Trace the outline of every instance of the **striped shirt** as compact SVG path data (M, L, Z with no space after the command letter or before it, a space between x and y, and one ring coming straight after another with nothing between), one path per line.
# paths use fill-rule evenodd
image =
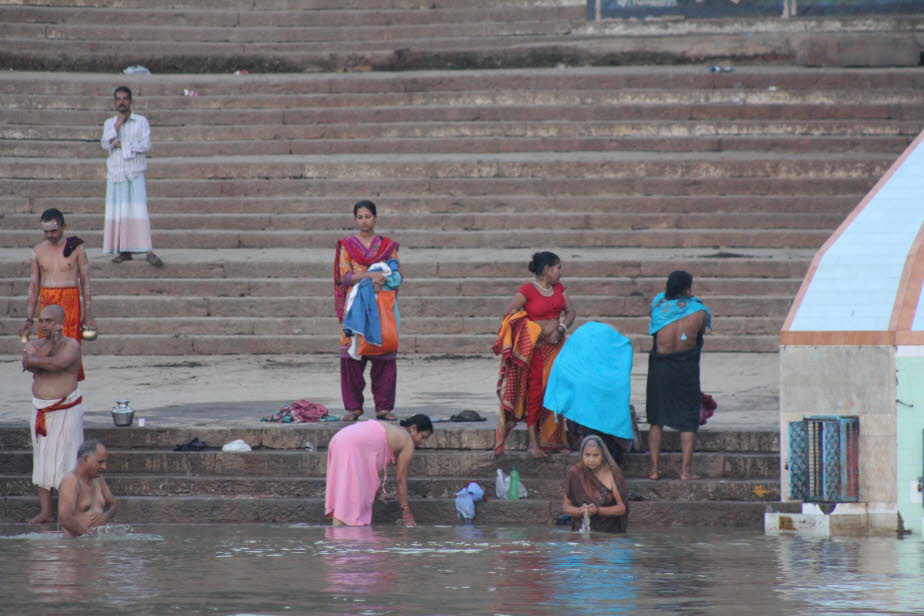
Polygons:
M121 125L117 134L115 127L117 115L107 119L104 124L101 145L109 154L107 161L107 180L113 182L121 182L134 179L146 170L146 159L145 154L150 150L151 144L149 123L145 117L131 112L129 119ZM121 147L114 147L113 138L121 143Z

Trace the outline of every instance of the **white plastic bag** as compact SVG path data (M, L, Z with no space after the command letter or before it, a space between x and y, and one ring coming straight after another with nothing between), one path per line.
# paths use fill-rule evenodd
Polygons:
M510 476L504 473L501 469L497 469L497 476L495 482L495 490L497 498L506 500L509 499L510 482ZM528 492L521 478L519 485L519 493L518 498L521 499L527 498Z
M244 441L240 439L238 439L225 444L222 448L222 452L248 452L252 451L251 447Z
M496 498L506 500L509 488L510 478L501 469L497 469L497 475L495 484L496 494Z

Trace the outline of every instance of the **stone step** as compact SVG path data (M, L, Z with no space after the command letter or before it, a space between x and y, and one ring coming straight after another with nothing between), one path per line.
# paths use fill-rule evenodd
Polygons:
M397 235L403 248L411 250L426 248L465 248L522 249L534 246L556 246L561 250L573 247L607 247L615 245L633 248L703 248L742 249L764 248L797 249L818 249L836 226L827 229L755 229L749 230L703 229L679 230L675 229L603 230L532 230L527 234L511 234L509 230L420 231L404 230ZM321 248L332 246L345 235L345 231L226 231L213 229L209 232L155 229L151 232L154 247L180 249L195 245L199 249ZM0 248L29 248L36 243L34 231L0 231ZM92 246L102 246L102 231L85 231L80 234Z
M909 137L864 137L860 138L812 137L777 138L742 137L568 138L525 138L491 137L455 138L348 140L261 141L183 142L157 145L157 154L166 157L185 157L256 155L384 154L389 153L418 154L422 152L445 153L501 153L514 152L641 151L656 152L735 151L750 152L755 151L789 153L834 153L859 152L900 154L910 144ZM0 140L0 157L42 157L53 151L59 158L97 158L101 151L98 142L72 143L47 140Z
M876 121L892 120L905 123L924 119L924 105L918 102L902 103L813 103L755 102L746 104L741 95L726 101L692 104L668 101L663 103L634 100L604 100L594 103L583 103L579 101L536 103L525 93L522 100L501 104L483 103L458 96L450 97L445 103L409 105L343 106L335 107L320 106L291 108L219 109L198 108L199 103L189 102L184 109L165 111L153 108L149 112L140 106L137 111L148 118L154 130L164 127L239 125L238 124L322 126L328 124L377 124L423 122L505 122L518 121L541 122L551 120L562 122L660 121L681 122L771 121L788 122L827 121ZM111 114L108 97L101 98L95 111L0 109L0 121L6 124L28 126L61 123L86 129L97 127ZM655 102L662 91L646 95ZM194 101L204 97L187 97Z
M339 342L335 332L325 335L254 335L245 337L238 335L192 335L188 336L166 335L162 336L136 335L104 336L83 351L90 354L130 356L162 355L166 356L207 355L334 353ZM487 353L494 342L496 333L477 335L447 334L401 335L400 354L414 353L430 355L449 356ZM776 353L779 349L779 333L771 335L728 336L720 334L711 335L708 342L710 352L759 353ZM0 354L20 357L23 348L14 329L0 340ZM647 352L650 347L650 335L632 335L628 336L638 352Z
M101 440L114 450L144 449L149 450L166 449L171 451L176 444L189 442L194 436L214 446L242 438L251 446L263 450L303 450L307 441L322 450L326 448L333 435L346 425L341 422L324 422L304 424L280 424L257 422L253 426L221 428L207 426L183 427L156 427L157 418L148 414L149 425L145 428L103 426L87 423L84 436ZM779 437L776 431L749 431L704 429L698 433L696 446L698 452L776 454L779 450ZM420 451L455 450L480 450L490 452L494 447L495 430L486 423L474 424L462 424L451 422L437 422L434 434L421 446ZM28 427L3 425L0 429L0 449L28 449L31 445ZM527 435L524 429L515 429L508 438L506 452L524 452L527 448ZM680 450L679 433L665 430L661 446L664 452ZM648 428L640 426L645 441Z
M199 198L220 197L271 199L285 197L325 197L339 199L342 205L334 211L348 213L358 195L376 200L379 195L396 194L462 199L485 197L495 199L520 198L530 194L549 203L559 202L568 196L585 197L592 194L600 199L650 196L692 198L705 197L720 199L724 195L767 197L802 197L855 195L855 202L873 186L879 176L851 177L814 176L807 182L805 177L629 177L596 177L591 181L576 178L554 177L493 177L339 178L260 179L223 177L208 179L166 178L155 175L146 179L149 194L153 197L182 198L192 195ZM102 208L105 188L105 165L99 160L96 165L85 165L84 170L92 179L8 177L0 165L0 194L18 198L95 197ZM152 161L151 166L156 168L162 161Z
M117 523L130 524L157 523L298 523L325 524L323 499L270 498L198 497L120 497ZM632 528L676 526L681 527L733 527L757 530L763 528L763 517L767 504L763 502L745 502L725 501L691 502L650 501L631 503L630 518ZM494 524L523 525L552 523L560 514L560 500L529 499L512 501L494 499L476 505L476 521L477 525ZM418 524L447 524L458 523L453 499L411 499L411 506ZM34 516L38 508L38 497L0 497L0 522L22 522ZM400 518L399 505L375 503L373 511L373 524L392 524Z
M415 25L399 23L379 26L359 26L351 24L316 26L246 26L230 27L219 25L168 25L156 26L134 21L120 21L112 24L80 25L68 23L53 24L20 22L7 22L0 25L0 36L6 39L30 39L34 41L87 41L96 40L163 43L168 42L182 45L192 42L227 43L293 43L362 41L365 47L372 41L405 41L417 39L445 38L449 30L454 37L467 37L472 38L506 36L568 35L577 25L583 24L580 19L560 19L555 15L546 20L537 20L537 16L526 14L514 19L508 14L508 20L494 20L490 12L460 23L449 21L459 15L435 13L433 23Z
M412 10L441 10L458 6L453 0L263 0L258 4L254 4L252 0L120 0L118 8L127 9L168 10L230 10L259 12L284 10L289 11L350 10L362 11L381 10L387 11L399 9ZM516 7L521 9L546 6L580 7L581 3L570 0L467 0L467 6L483 8L488 7ZM26 6L44 6L58 8L78 7L86 9L112 9L112 2L107 0L19 0L20 4Z
M394 72L308 74L302 73L252 74L242 77L225 74L159 74L140 76L122 75L119 80L133 87L140 106L148 96L177 96L186 88L233 96L281 94L288 96L323 92L338 93L350 92L359 93L459 91L557 90L568 91L589 89L614 91L645 88L666 89L739 89L765 90L776 86L777 91L826 89L850 91L921 90L924 86L924 74L917 68L872 69L808 68L789 66L741 66L733 73L709 73L699 66L630 65L626 66L572 66L561 68L438 70ZM113 85L112 73L63 72L51 74L40 72L17 71L0 73L0 92L7 94L102 96L100 111L106 112ZM329 13L309 12L308 19Z
M339 330L335 316L325 317L285 318L202 317L116 318L97 318L100 335L107 339L113 337L133 336L142 331L145 337L155 336L167 337L184 336L320 336L333 343L332 335ZM451 323L439 317L417 317L402 322L402 337L432 334L437 331L446 336L454 335L479 336L485 350L491 344L499 322L496 316L466 317ZM770 316L721 317L720 335L728 339L744 336L777 336L786 316L782 314ZM647 342L648 316L613 316L585 314L578 319L577 326L592 320L610 324L622 333L640 344ZM0 336L13 335L22 324L22 317L0 319ZM85 352L101 353L95 342L93 347L86 347ZM6 342L11 353L19 352L11 340ZM714 346L710 338L710 350Z
M613 194L596 196L570 195L451 196L435 195L380 194L374 196L382 220L391 224L398 215L410 221L426 216L450 214L519 214L518 225L542 224L522 215L526 212L557 216L566 208L580 215L645 216L669 215L684 219L688 217L734 215L727 218L731 221L739 220L739 216L772 216L776 225L785 225L788 219L799 220L815 217L826 224L832 219L843 219L855 206L859 195L801 195L797 201L790 195L716 195L707 197L679 195L626 196ZM351 203L342 197L262 197L258 204L263 214L253 214L255 200L245 197L165 197L149 195L148 206L156 228L173 215L208 217L215 224L222 220L245 220L251 217L298 216L331 216L342 222L351 217ZM7 213L0 221L2 228L36 228L39 214L51 206L65 212L71 232L79 234L82 228L92 228L103 212L102 188L95 182L94 196L83 197L27 195L0 198L0 210ZM30 182L39 192L46 190L46 183ZM78 192L91 188L87 182ZM158 190L167 186L161 181Z
M685 180L752 179L778 180L827 178L875 180L895 161L892 154L780 154L699 152L693 153L573 152L557 153L551 158L547 153L387 155L264 156L205 157L196 159L162 158L151 161L145 178L199 181L217 179L310 180L345 179L358 176L371 180L381 178L478 179L499 177L549 181L582 178L586 184L598 180L650 178L668 179L678 182ZM34 158L0 158L0 179L24 179L103 180L106 170L98 160L66 160Z
M696 107L712 105L847 105L857 109L887 105L924 106L924 92L907 89L878 91L825 89L806 90L689 88L685 89L625 88L617 90L590 88L563 91L556 89L515 89L508 86L497 90L380 92L370 101L351 92L324 92L289 95L282 99L276 94L211 94L207 89L197 90L197 96L184 96L185 87L166 95L141 97L133 108L138 113L155 120L159 113L170 118L174 113L216 111L250 113L263 111L269 114L282 111L318 111L333 108L351 110L399 107L424 107L447 108L473 106L485 107L532 106L555 108L562 106L587 107L653 106L658 108L685 105ZM112 114L109 96L43 95L9 94L0 103L0 117L11 120L23 118L38 111L58 112L58 121ZM176 127L177 123L166 120L163 125ZM560 118L550 115L549 120L561 122ZM78 122L64 122L71 127ZM36 124L26 119L25 124Z
M229 453L217 451L197 452L168 452L157 450L111 450L108 462L109 473L218 475L324 476L327 452L273 451L258 450L246 453ZM499 464L518 469L522 477L541 476L563 477L568 468L578 460L577 454L554 454L542 460L533 460L526 451L506 451L500 462L494 458L492 451L420 450L412 459L410 476L476 477L492 475ZM696 472L704 478L745 479L777 479L779 475L779 454L703 452L696 455ZM0 466L8 473L31 473L33 455L27 450L2 450L0 454ZM650 462L646 454L628 454L624 470L627 477L639 477L647 475ZM679 476L680 456L679 452L663 452L661 460L662 473L666 476Z
M803 278L814 251L758 249L736 252L717 251L710 249L661 250L616 248L604 249L570 249L562 256L568 269L566 276L598 278L643 277L665 278L673 270L681 268L698 273L696 278ZM329 270L333 249L299 251L297 259L289 249L245 250L159 250L169 265L164 270L152 268L142 261L133 261L116 265L105 259L98 259L92 247L93 277L116 278L124 277L157 279L166 275L183 278L308 278ZM440 278L461 280L471 278L524 278L532 250L509 250L490 255L479 249L422 249L403 253L400 258L406 270L419 278ZM19 249L0 249L0 277L29 277L28 254Z
M107 482L113 493L119 496L156 496L165 497L188 496L224 496L266 498L317 498L325 495L325 479L321 477L280 478L273 476L243 476L239 477L211 476L106 474ZM714 480L706 479L691 481L664 479L657 481L642 479L628 479L629 501L673 501L686 502L709 501L780 501L779 481L745 480ZM494 495L494 478L489 475L463 479L455 477L408 478L409 495L413 498L451 498L470 481L478 482L488 493L490 501ZM529 498L554 500L561 497L562 477L544 478L523 478ZM0 494L7 496L28 496L36 491L30 475L0 475ZM391 479L387 489L394 490L394 485Z
M891 120L871 120L860 123L836 120L766 121L758 119L742 121L666 120L662 122L606 120L588 122L545 119L537 122L486 121L379 122L362 124L331 123L322 125L307 124L293 125L272 124L155 126L157 150L197 141L219 146L219 142L242 142L256 144L268 142L295 142L320 140L437 139L461 138L472 139L483 137L512 139L567 138L653 139L659 137L682 139L703 138L723 138L729 143L747 143L749 139L763 139L771 143L774 137L785 143L796 137L807 139L851 139L898 138L913 140L920 130L920 123ZM9 124L0 126L0 140L51 140L57 142L84 142L94 145L98 144L102 123L90 125L51 124Z
M194 317L303 317L307 314L330 314L332 309L331 297L278 296L272 297L167 297L102 296L95 295L93 299L93 314L99 318L122 317L128 314L135 318ZM438 317L500 316L516 289L512 289L504 295L472 297L417 296L401 294L400 307L402 318ZM743 297L735 296L713 296L709 298L709 307L716 315L747 317L785 314L792 298L788 296ZM573 295L572 300L575 306L586 314L610 316L629 315L648 315L650 298L641 296L609 297ZM7 301L21 306L6 313L11 316L23 315L25 302L19 298Z
M330 278L278 278L259 280L236 278L195 279L163 277L147 278L107 277L94 271L92 289L95 295L105 296L242 297L284 296L296 287L307 296L330 294L332 284ZM524 278L493 278L471 277L461 280L438 278L424 278L414 275L402 291L402 297L430 296L477 297L511 294L524 282ZM712 296L774 296L795 295L802 282L798 279L737 278L733 277L715 279L696 277L696 293L704 298ZM569 276L564 280L570 295L615 297L632 296L653 297L664 289L664 279L659 277L617 278L583 278ZM26 296L29 282L27 278L0 280L0 296Z
M520 7L499 3L493 3L486 6L474 7L441 7L437 10L423 10L419 7L369 11L357 9L302 10L285 7L267 10L257 6L245 6L223 10L210 10L198 7L187 9L150 9L146 6L137 8L96 7L91 10L64 6L56 7L28 5L0 7L0 20L6 23L26 23L77 26L97 26L115 23L132 24L169 29L177 27L226 28L231 29L268 27L311 28L324 27L333 29L438 24L452 23L457 24L483 21L487 17L496 22L522 21L525 17L542 21L564 19L585 20L584 7L573 5L539 5L530 7L527 13Z
M756 213L663 213L581 212L575 208L566 213L552 210L540 218L505 212L429 213L397 211L390 213L381 208L378 213L383 221L387 217L390 235L402 238L417 231L444 232L463 230L467 232L502 229L538 230L552 228L563 230L674 230L679 233L703 229L721 229L725 231L761 229L771 230L829 231L837 227L843 220L841 213L823 214L817 212L780 216L778 212ZM247 214L222 212L213 214L187 214L151 215L152 228L162 231L210 232L290 232L302 230L318 233L334 230L343 236L355 231L351 214L338 213L298 214L259 213ZM0 218L0 232L35 239L36 216L32 214L8 214ZM71 230L79 229L81 236L89 242L95 232L102 231L104 221L101 211L91 215L67 213L67 224Z

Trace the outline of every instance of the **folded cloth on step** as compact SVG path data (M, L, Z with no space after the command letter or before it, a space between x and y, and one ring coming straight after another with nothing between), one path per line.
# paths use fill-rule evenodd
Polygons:
M295 423L312 422L316 422L327 416L329 411L327 407L318 403L314 403L306 399L302 399L292 403L286 404L276 414L261 418L261 422Z

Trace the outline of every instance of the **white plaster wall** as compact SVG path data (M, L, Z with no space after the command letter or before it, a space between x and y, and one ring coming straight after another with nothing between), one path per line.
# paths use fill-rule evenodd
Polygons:
M787 422L801 420L804 416L828 414L858 415L860 424L860 502L896 504L896 383L895 348L891 346L780 346L780 380L781 479L782 499L789 500L788 443Z

